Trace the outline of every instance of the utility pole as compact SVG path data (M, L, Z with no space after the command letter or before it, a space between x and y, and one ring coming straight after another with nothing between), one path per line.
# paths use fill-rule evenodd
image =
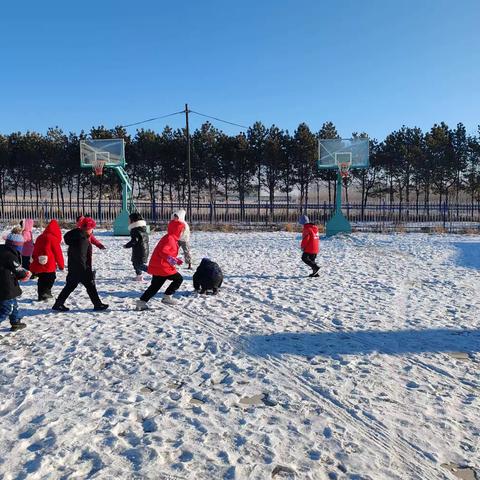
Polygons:
M191 144L189 129L189 118L188 114L189 114L188 104L185 104L186 125L187 147L187 167L188 189L188 202L187 211L188 219L191 223L192 219L191 216L192 212L191 191L191 147L190 142Z

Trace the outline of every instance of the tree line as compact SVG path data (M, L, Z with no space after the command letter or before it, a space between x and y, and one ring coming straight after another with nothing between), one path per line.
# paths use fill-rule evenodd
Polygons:
M135 198L159 204L174 201L187 202L188 184L186 158L187 141L184 129L165 128L161 132L139 128L133 137L122 126L110 129L100 126L79 134L66 133L57 127L49 129L46 134L29 131L0 135L0 202L4 202L7 196L14 196L15 200L26 199L39 202L48 198L63 206L66 200L81 203L86 199L119 198L120 188L114 173L106 168L103 176L97 177L79 166L79 141L85 139L124 138L126 146L127 171L131 180ZM254 196L260 206L260 199L267 191L270 205L281 195L288 207L297 208L317 200L324 191L331 203L335 200L336 172L317 169L318 139L340 138L335 125L327 121L317 133L313 131L303 122L291 133L274 125L267 127L259 121L238 135L227 135L207 121L191 135L191 160L192 202L238 202L243 207L248 197ZM462 123L453 128L442 122L434 125L428 132L404 126L386 136L383 141L370 139L370 169L355 170L343 186L347 200L353 188L361 195L362 205L366 205L370 198L382 198L391 203L409 204L430 203L434 197L437 202L480 202L480 126L475 134L468 135ZM367 133L353 133L352 137L367 138Z

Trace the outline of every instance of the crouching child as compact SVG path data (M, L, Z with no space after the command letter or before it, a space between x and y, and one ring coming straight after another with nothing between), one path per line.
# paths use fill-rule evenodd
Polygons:
M11 332L25 328L26 324L21 322L21 318L18 311L17 297L21 295L22 291L19 285L19 281L26 281L31 277L31 272L23 268L21 254L23 246L23 235L19 232L7 235L5 245L0 245L0 323L8 318L11 325Z
M193 281L194 289L201 294L204 294L211 290L214 295L217 294L223 282L223 274L221 269L218 264L212 261L207 258L203 258L201 262L193 276Z
M176 292L183 282L183 277L176 269L176 265L180 265L184 262L177 257L179 248L178 241L184 228L183 223L178 220L172 220L168 226L168 233L162 237L154 250L148 266L148 273L152 275L151 284L136 303L136 309L140 311L148 309L147 303L160 289L167 280L171 281L161 302L173 306L176 302L172 295Z

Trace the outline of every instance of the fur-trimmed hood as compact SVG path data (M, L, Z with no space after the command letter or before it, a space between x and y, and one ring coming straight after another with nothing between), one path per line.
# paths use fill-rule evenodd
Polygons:
M172 213L171 219L174 220L174 216L176 215L180 221L185 223L186 211L183 209L179 209L179 210Z
M131 223L128 226L129 231L135 228L144 227L148 226L145 220L138 220L138 221Z
M184 224L185 228L184 228L179 240L184 241L188 243L190 239L190 228L188 224L185 220L186 215L186 211L183 209L179 209L179 210L172 213L172 218L171 222L176 220L175 215L178 217L178 221L179 221Z

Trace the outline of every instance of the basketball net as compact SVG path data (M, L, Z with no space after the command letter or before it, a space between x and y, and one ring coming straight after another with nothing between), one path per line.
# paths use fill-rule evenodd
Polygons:
M339 171L342 178L345 182L348 179L349 173L350 168L351 164L350 162L341 162L337 165L339 166Z
M94 175L98 176L102 176L103 174L104 167L106 163L106 161L102 160L96 160L92 165Z

